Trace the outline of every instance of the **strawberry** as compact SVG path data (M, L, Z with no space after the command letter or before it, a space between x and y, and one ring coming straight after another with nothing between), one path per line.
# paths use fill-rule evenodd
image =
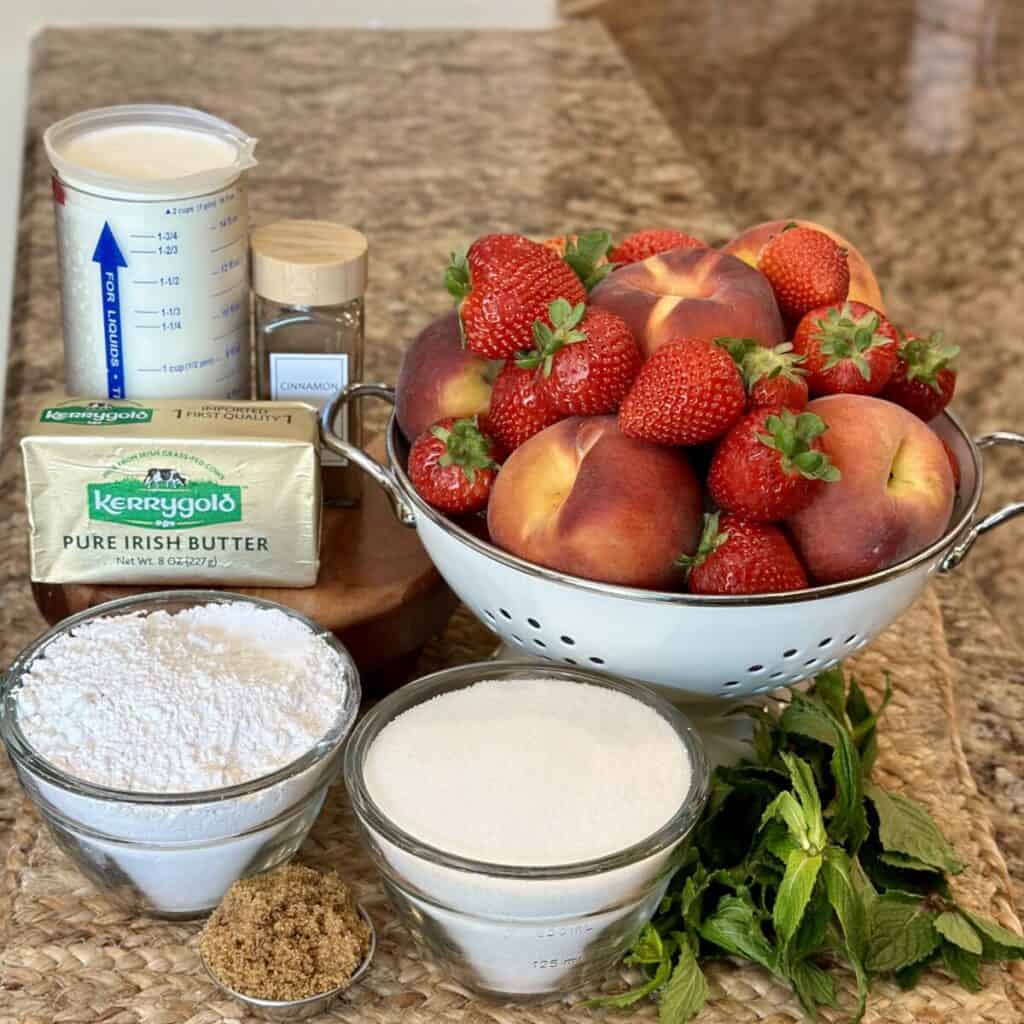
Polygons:
M565 415L597 415L615 412L640 369L642 358L639 348L625 321L615 314L600 308L587 309L582 303L572 308L563 300L557 300L548 308L551 326L540 320L534 322L535 349L518 357L515 362L520 369L539 369L538 385L542 394L557 411Z
M787 322L794 323L813 309L843 302L849 292L850 276L847 252L825 233L811 228L791 224L769 239L761 249L757 261L757 267L767 278L772 287L782 316Z
M619 424L621 431L631 437L669 445L697 445L723 435L744 413L746 397L740 373L727 352L709 341L683 337L663 345L643 364L619 410Z
M559 236L548 239L542 244L559 254L575 272L589 292L614 269L614 264L610 262L608 256L611 245L611 236L609 231L599 229L577 234Z
M513 361L509 361L502 368L495 379L491 394L490 407L483 424L485 431L496 440L503 450L509 453L544 428L564 418L541 393L534 371L517 367Z
M943 343L941 331L924 338L908 333L899 348L894 371L881 397L904 407L926 422L938 415L948 404L954 393L957 373L950 365L959 353L959 347Z
M715 342L728 352L740 370L749 398L749 404L752 409L781 404L791 409L802 409L808 402L808 388L805 378L807 372L798 365L804 361L804 357L794 354L790 343L785 343L769 348L750 338L717 338Z
M660 253L681 248L707 248L706 243L681 231L665 228L654 228L639 231L627 236L609 253L609 258L615 265L623 265L638 262Z
M897 356L898 334L892 324L871 306L855 301L848 301L841 305L823 306L809 312L800 321L793 339L793 349L805 358L803 368L808 372L807 382L812 396L842 393L877 395L884 389L892 374Z
M544 317L551 302L562 296L572 304L585 301L586 291L573 269L551 249L518 235L488 235L476 240L465 254L453 253L445 275L446 288L457 299L461 326L467 348L488 358L503 359L531 345L533 321Z
M689 592L694 594L743 595L774 593L804 589L810 584L798 557L786 536L778 527L767 524L751 522L730 513L705 515L705 526L697 552L693 556L681 555L675 563L686 570Z
M744 417L722 439L713 457L707 480L710 495L719 507L753 521L766 522L782 520L806 508L825 485L840 478L839 471L822 450L819 438L827 428L819 416L806 412L799 413L778 406L757 409Z
M492 439L480 431L476 418L456 419L449 417L435 424L417 438L410 451L408 461L409 477L420 496L432 506L451 515L480 511L486 507L497 471L496 446Z

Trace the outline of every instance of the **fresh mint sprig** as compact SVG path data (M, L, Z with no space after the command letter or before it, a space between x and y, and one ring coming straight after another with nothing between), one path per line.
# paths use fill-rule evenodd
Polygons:
M708 992L700 963L727 955L755 962L790 985L810 1020L822 1006L836 1007L839 995L832 971L838 962L847 965L857 980L857 1002L848 1008L851 1020L861 1020L873 979L886 975L911 988L929 968L940 968L972 992L982 986L981 964L1024 958L1024 938L956 904L947 879L965 868L926 809L907 796L884 789L869 777L877 755L877 724L892 695L888 680L880 706L872 708L857 681L837 668L819 675L806 693L794 692L788 702L775 710L748 709L754 720L753 757L737 765L716 767L705 812L678 856L679 865L655 917L641 932L625 962L644 971L647 981L628 992L599 997L590 1004L628 1009L649 996L657 999L661 1024L685 1024L703 1008Z

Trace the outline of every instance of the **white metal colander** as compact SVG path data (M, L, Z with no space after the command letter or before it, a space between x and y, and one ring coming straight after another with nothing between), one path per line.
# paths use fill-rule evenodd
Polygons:
M623 676L676 691L681 699L732 699L759 694L806 679L866 646L916 599L932 573L955 569L980 535L1024 511L1024 502L1013 503L981 519L975 518L982 491L981 449L999 444L1024 445L1023 435L1001 431L972 440L953 416L945 413L931 425L950 447L960 467L961 485L949 527L939 540L910 559L881 572L852 581L783 594L749 597L710 597L637 589L595 582L559 573L510 555L426 504L417 494L405 472L408 448L393 415L387 429L387 468L338 436L332 428L342 407L350 400L374 396L394 403L394 391L382 384L353 384L323 408L321 420L323 444L357 464L387 492L399 521L416 529L425 549L455 594L506 643L534 656Z

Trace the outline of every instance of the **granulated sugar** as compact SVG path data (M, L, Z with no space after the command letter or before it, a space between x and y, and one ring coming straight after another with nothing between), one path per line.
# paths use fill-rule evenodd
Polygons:
M678 735L663 717L640 701L615 690L553 678L482 681L466 688L440 695L401 714L381 731L368 751L364 768L367 791L387 818L418 839L447 852L496 864L549 866L588 860L624 849L652 835L675 814L689 788L691 767Z
M344 681L333 650L301 622L279 611L242 603L210 603L171 614L163 611L93 619L49 644L24 677L18 696L18 719L27 740L41 756L72 776L107 787L139 793L193 792L234 785L264 776L300 758L331 728L342 700Z

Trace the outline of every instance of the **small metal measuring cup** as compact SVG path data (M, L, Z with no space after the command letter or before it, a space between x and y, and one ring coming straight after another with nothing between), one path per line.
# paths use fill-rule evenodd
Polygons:
M376 933L372 919L362 906L358 904L357 909L370 931L370 943L363 962L345 983L327 992L296 1000L273 1000L257 998L235 991L222 983L200 953L200 958L207 975L219 990L239 1003L254 1015L267 1020L284 1021L295 1021L308 1019L326 1010L340 994L359 981L369 968L375 953Z

